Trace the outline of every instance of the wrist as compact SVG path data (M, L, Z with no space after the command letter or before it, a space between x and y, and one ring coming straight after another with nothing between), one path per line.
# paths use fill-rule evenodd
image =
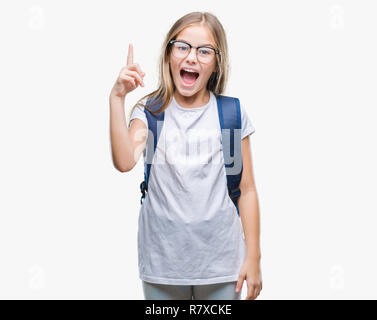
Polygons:
M261 259L261 254L258 252L252 251L254 252L247 252L246 255L246 259L249 260L256 261L260 261Z
M112 92L111 91L109 98L110 102L114 102L123 104L125 100L125 96L120 96Z

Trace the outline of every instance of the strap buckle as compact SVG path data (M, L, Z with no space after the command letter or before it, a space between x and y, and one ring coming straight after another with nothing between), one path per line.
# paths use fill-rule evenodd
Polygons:
M142 181L140 185L140 190L142 194L141 201L141 205L143 202L144 197L145 199L145 193L148 191L147 186L145 181Z

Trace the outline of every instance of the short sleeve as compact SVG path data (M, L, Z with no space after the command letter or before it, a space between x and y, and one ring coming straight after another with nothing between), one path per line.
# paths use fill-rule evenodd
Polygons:
M242 104L240 104L241 110L241 121L242 125L241 132L241 137L242 139L251 134L255 132L255 129L251 122L249 117L245 109Z
M136 118L137 118L143 121L148 129L148 123L145 112L144 111L144 107L137 105L134 109L130 117L128 127L130 126L132 120ZM144 98L144 100L140 102L145 105L146 100Z

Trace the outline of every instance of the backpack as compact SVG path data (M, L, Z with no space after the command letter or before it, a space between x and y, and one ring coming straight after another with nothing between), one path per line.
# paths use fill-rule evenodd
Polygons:
M221 95L216 96L219 120L221 129L221 140L225 166L227 183L228 194L236 207L238 216L239 216L238 199L241 193L239 187L243 170L241 148L241 119L240 102L238 98ZM144 179L139 186L142 194L141 199L141 205L148 189L148 181L152 163L153 157L162 128L164 119L164 111L159 113L153 113L145 108L144 109L148 123L148 133L147 144L145 149L144 174ZM162 105L161 103L153 106L149 97L146 104L149 109L153 111L158 110Z

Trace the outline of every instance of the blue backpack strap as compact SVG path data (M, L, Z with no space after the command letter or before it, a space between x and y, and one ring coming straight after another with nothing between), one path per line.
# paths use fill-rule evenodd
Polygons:
M163 124L165 112L153 113L148 110L145 107L144 110L148 123L148 134L146 147L146 154L144 164L144 181L141 182L140 186L140 190L142 194L141 199L141 205L145 196L145 192L148 192L148 185L149 177L153 159L158 141ZM146 104L147 107L153 111L159 110L163 103L159 103L155 105L151 104L155 101L148 97Z
M227 182L228 193L235 205L237 210L237 214L239 215L239 210L237 201L241 194L239 186L241 179L243 167L242 166L241 141L241 117L240 102L238 98L230 97L221 95L217 95L216 99L217 99L218 112L221 130L222 142L225 166Z

